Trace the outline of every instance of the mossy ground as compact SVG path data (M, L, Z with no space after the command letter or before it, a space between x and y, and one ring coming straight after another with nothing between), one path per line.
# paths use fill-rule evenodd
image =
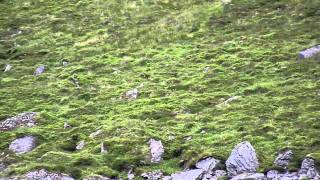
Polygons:
M10 142L17 137L27 134L33 134L39 138L39 146L31 152L21 156L12 155L10 168L5 175L21 174L29 170L45 167L49 170L64 172L78 178L94 174L123 177L126 166L134 166L137 173L161 168L167 174L181 170L180 161L185 159L190 166L199 158L210 155L226 160L234 145L244 140L250 141L257 151L261 165L260 172L271 167L277 151L290 146L296 154L291 168L298 168L303 157L311 153L320 161L320 141L319 137L320 123L320 63L314 60L297 61L297 52L320 42L320 0L238 0L225 4L219 1L183 0L83 0L79 1L69 0L0 0L0 68L8 63L14 66L9 73L0 72L0 120L28 111L39 112L38 126L31 128L21 128L7 132L0 132L0 151L7 151ZM162 140L165 147L164 161L157 166L147 162L148 151L147 142L151 138ZM128 100L121 98L123 93L143 83L138 100ZM222 98L227 99L233 96L243 96L226 107L216 108ZM37 78L32 75L38 65L46 65L46 72ZM82 151L73 152L74 144L80 140L85 140L87 144ZM99 148L102 141L109 146L109 154L99 154ZM103 129L102 137L92 140L89 135L99 129ZM9 29L19 28L23 33L12 37ZM72 125L72 129L64 130L63 125L65 121ZM80 89L73 83L72 78L79 79ZM65 67L60 64L64 59L71 63ZM184 139L189 136L193 137L189 142ZM176 137L169 141L169 135Z

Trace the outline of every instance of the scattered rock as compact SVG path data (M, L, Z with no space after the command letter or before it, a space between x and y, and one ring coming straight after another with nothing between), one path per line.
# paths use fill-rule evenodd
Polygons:
M214 176L209 179L212 180L217 180L222 177L226 177L227 176L227 172L224 170L217 170L214 172Z
M139 89L135 88L131 90L130 90L125 93L125 98L128 99L132 99L130 100L137 99L138 95L138 90Z
M232 180L267 180L267 179L264 174L260 173L243 173L245 174L241 174L236 176L231 179Z
M67 122L64 122L64 129L68 129L71 128L71 124L70 126Z
M232 152L230 156L226 162L227 171L230 176L235 176L239 174L246 173L255 173L259 165L255 150L249 142L245 141L237 145Z
M107 145L106 145L103 143L101 143L101 148L100 146L101 152L102 153L108 153L108 149Z
M148 180L158 180L162 178L163 177L163 173L159 170L156 171L150 172L149 172L141 174L141 178L142 177Z
M85 145L85 141L83 140L79 142L76 147L76 150L82 150L83 149Z
M66 66L70 63L67 61L62 61L62 65L65 66Z
M201 179L204 174L204 171L201 169L194 169L192 170L188 170L181 172L171 175L171 179L174 180L196 180Z
M221 163L220 160L215 159L211 157L207 157L207 158L201 160L197 162L195 166L196 166L196 168L204 170L206 172L213 172L215 170L219 169L221 167Z
M320 45L317 45L315 46L300 52L299 55L299 57L300 59L311 58L319 54L320 54Z
M25 175L26 179L27 180L58 180L75 180L71 177L63 174L57 173L48 172L47 170L43 169L39 170L29 172Z
M293 154L292 150L285 150L285 151L278 153L278 155L275 160L274 163L274 165L281 167L285 169L287 169L289 164L293 157Z
M8 63L5 67L4 72L7 72L11 70L12 68L13 67L9 64Z
M229 102L230 103L241 98L241 96L234 96L217 105L216 106L216 107L221 108L221 107L225 107L229 106Z
M9 118L2 122L1 121L0 127L0 131L12 130L13 129L19 126L32 127L36 124L36 120L35 119L36 113L34 112L27 112L18 115L14 117Z
M37 76L42 74L45 70L45 66L43 65L39 66L34 72L34 75Z
M162 156L164 153L164 148L161 141L159 139L159 141L152 139L150 139L149 142L148 142L151 155L151 162L154 163L158 163L162 160Z
M95 138L102 134L103 131L101 129L95 132L90 134L89 137L91 138Z
M309 157L307 157L303 160L299 174L300 178L305 177L303 178L316 179L320 179L319 171L316 168L315 163L313 159Z
M19 138L15 140L10 144L9 149L17 154L22 154L26 153L30 151L36 147L37 138L32 136L24 136L26 137Z

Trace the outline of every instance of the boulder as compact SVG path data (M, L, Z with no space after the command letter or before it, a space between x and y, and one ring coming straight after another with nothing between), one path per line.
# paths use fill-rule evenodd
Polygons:
M301 167L301 168L298 173L299 173L300 178L319 179L320 179L319 171L316 168L315 163L313 159L309 157L306 157L303 161Z
M274 165L281 167L285 169L287 169L289 164L293 157L293 153L292 150L284 150L286 151L279 152L277 157L276 158L274 162Z
M316 45L316 46L309 48L303 51L299 52L299 55L298 55L300 59L311 58L315 56L320 54L320 45Z
M42 180L75 180L71 177L63 174L57 173L48 172L47 170L43 169L40 170L37 170L29 172L25 175L26 179L27 180L37 180L35 179Z
M156 170L158 171L149 172L141 174L141 178L142 177L148 180L157 180L162 179L163 175L163 174L160 170Z
M31 127L35 126L36 122L35 118L36 114L35 112L26 112L13 117L7 119L2 122L1 121L0 127L0 131L4 131L11 130L17 127L22 126L27 127Z
M45 66L43 65L42 65L37 68L36 69L34 72L34 75L37 76L42 74L45 70Z
M237 145L232 152L229 158L227 159L226 164L227 170L229 175L231 176L235 176L239 174L246 173L255 173L259 165L255 150L249 142L245 141Z
M26 153L30 151L36 147L37 138L32 136L24 136L26 137L19 138L15 140L10 144L9 149L17 154L22 154Z
M244 173L233 177L231 180L267 180L266 176L264 174L260 173Z
M191 170L188 170L171 175L171 180L195 180L202 179L203 174L204 176L204 171L201 169L195 169Z
M196 168L204 170L206 172L213 172L215 170L220 168L221 167L221 163L220 160L214 159L216 158L208 157L206 158L205 158L197 162L195 166L196 166Z
M148 143L149 144L149 148L151 156L151 162L154 163L159 163L162 159L162 157L164 153L164 148L161 141L159 139L159 141L152 139L150 139Z

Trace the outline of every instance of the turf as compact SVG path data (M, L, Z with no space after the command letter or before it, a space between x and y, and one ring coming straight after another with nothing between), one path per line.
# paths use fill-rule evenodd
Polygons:
M310 153L320 163L320 141L319 137L320 123L320 65L317 59L297 60L298 51L320 43L320 0L237 0L229 1L197 0L61 0L0 0L0 68L9 62L14 68L9 72L0 71L0 121L26 111L38 112L38 126L31 128L22 128L0 133L0 151L7 152L10 141L20 136L32 134L39 138L39 146L31 152L21 156L11 154L9 170L1 176L18 175L36 168L45 168L49 170L67 173L78 179L95 174L117 177L125 177L127 167L134 167L136 174L152 170L160 169L169 174L180 170L185 166L192 166L199 158L210 155L226 161L234 145L247 139L255 148L259 157L261 173L271 167L277 151L288 147L294 150L294 160L290 168L298 168L303 157ZM159 164L148 163L148 142L150 138L161 140L165 147L164 161ZM141 85L138 99L129 100L122 97L125 92ZM33 72L39 65L45 65L47 71L38 77L33 76ZM242 96L225 107L216 106L233 96ZM86 147L80 151L74 151L75 144L81 140L86 140ZM100 128L104 131L99 138L93 139L88 136ZM106 155L99 152L102 141L108 146L109 151ZM13 29L20 29L22 33L12 37ZM73 128L64 130L64 122L70 124ZM62 61L69 61L69 66L62 66ZM74 83L74 78L79 81L79 88Z

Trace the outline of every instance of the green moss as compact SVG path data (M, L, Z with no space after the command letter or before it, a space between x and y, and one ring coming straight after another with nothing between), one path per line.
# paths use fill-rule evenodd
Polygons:
M288 0L274 1L235 0L230 2L190 0L180 1L148 1L84 0L80 1L26 0L2 0L0 8L0 68L9 63L14 66L10 72L0 72L0 121L26 111L39 111L38 126L31 128L21 128L1 133L0 139L0 151L7 151L10 141L21 135L32 134L39 137L39 146L31 152L19 157L12 155L12 164L6 174L21 174L32 169L41 167L70 174L78 179L92 174L126 177L126 167L133 166L137 173L162 169L166 175L181 170L183 166L191 166L203 156L213 156L226 161L234 145L244 140L250 141L257 151L261 165L259 170L263 171L271 167L277 151L287 147L294 149L295 156L290 168L294 169L299 167L302 159L309 153L319 162L320 144L317 138L320 125L319 118L319 62L315 59L297 61L297 52L319 43L319 2L314 0ZM161 139L165 147L164 161L157 165L148 163L148 138ZM125 92L140 85L138 99L129 101L121 98ZM233 95L243 97L222 108L216 106ZM38 65L46 65L46 72L37 78L32 75ZM81 140L86 140L86 147L80 151L74 151L76 143ZM109 153L102 155L99 151L101 141L108 145ZM100 128L104 132L99 138L93 139L88 136ZM23 33L11 38L10 29L19 28ZM68 122L72 129L63 129L64 122ZM62 66L62 60L67 60L70 65ZM80 87L76 86L74 79L78 79ZM185 137L191 137L191 141L186 141ZM169 140L169 136L174 136L174 140Z

